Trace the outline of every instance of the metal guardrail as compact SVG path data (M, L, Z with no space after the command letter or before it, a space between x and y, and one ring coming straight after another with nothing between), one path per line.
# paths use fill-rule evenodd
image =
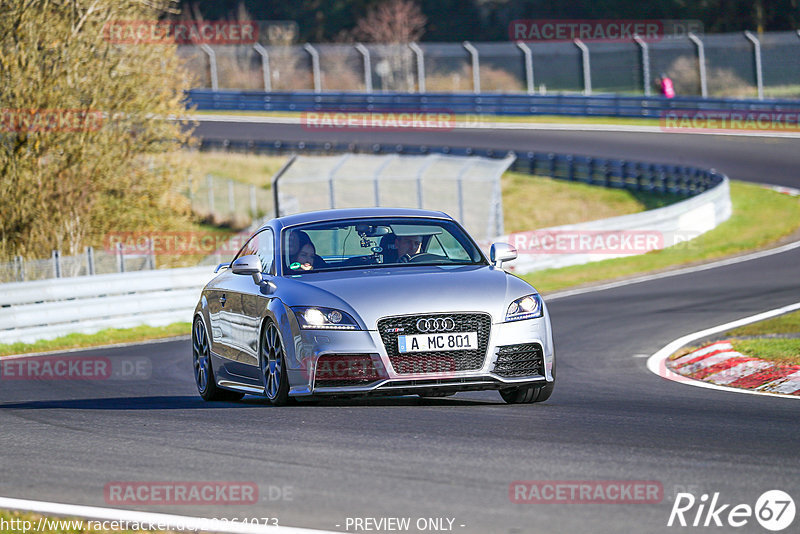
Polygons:
M686 196L693 196L722 183L724 176L712 169L704 169L695 167L565 154L498 150L485 148L367 143L351 143L284 141L244 141L206 138L201 141L201 150L230 150L272 154L284 154L297 152L331 154L346 152L380 154L424 155L434 153L467 156L473 155L494 158L503 158L509 155L517 156L510 170L563 180L620 189Z
M681 97L674 98L609 95L582 96L578 95L478 94L452 93L435 93L413 94L406 93L300 92L219 91L194 89L186 92L186 104L202 111L263 111L286 112L333 111L447 112L456 114L529 115L595 116L637 118L662 118L669 112L688 112L705 111L728 112L736 111L797 112L800 107L800 102L794 100Z
M125 328L145 324L155 326L191 320L191 314L203 286L213 275L211 266L77 277L67 280L59 279L3 284L0 299L0 343L29 342L39 339L49 339L75 332L90 333L107 328Z

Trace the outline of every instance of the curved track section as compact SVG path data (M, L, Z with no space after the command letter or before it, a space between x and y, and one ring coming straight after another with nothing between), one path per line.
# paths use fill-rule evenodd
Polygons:
M677 529L666 527L676 491L720 492L721 502L754 504L760 493L777 487L800 499L800 465L797 461L797 404L786 400L691 388L655 376L646 369L646 356L681 335L800 300L796 265L800 264L800 248L735 264L554 299L550 304L559 359L559 381L552 399L541 405L504 405L495 392L465 393L452 398L422 400L410 397L271 408L265 401L249 397L239 403L203 404L194 388L188 340L81 352L118 361L147 357L154 371L149 380L47 381L0 380L0 446L3 450L0 495L107 507L103 489L110 481L254 481L262 492L258 504L233 506L134 506L151 511L211 517L279 517L281 524L344 531L347 517L444 517L454 519L453 531L482 533L564 532L668 532ZM634 137L609 135L556 136L542 133L466 132L459 142L510 148L596 153L672 162L685 157L700 165L719 157L719 168L734 178L792 184L794 152L781 141L770 145L774 158L761 155L746 169L724 159L727 150L736 159L759 151L729 138ZM656 504L512 504L508 486L516 480L654 480L664 485L664 500ZM307 138L307 131L249 129L238 124L239 135ZM290 497L271 499L270 487L291 487ZM756 173L761 161L769 160L773 177ZM749 530L759 528L751 517ZM705 152L696 144L709 143Z
M205 121L201 117L196 133L199 137L216 139L259 140L275 139L301 141L364 142L482 147L500 150L547 151L714 168L733 179L795 187L800 186L800 174L797 170L799 140L791 138L773 138L696 134L622 132L523 130L513 129L505 130L461 129L446 131L377 131L345 132L315 131L297 124L282 124Z

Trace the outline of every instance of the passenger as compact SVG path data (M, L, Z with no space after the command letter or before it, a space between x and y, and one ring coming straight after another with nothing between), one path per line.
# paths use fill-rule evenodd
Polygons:
M300 249L305 245L311 242L310 238L306 232L300 230L290 231L288 242L288 254L289 258L295 257Z
M395 245L398 257L400 262L407 262L414 256L421 253L422 241L421 236L397 236L395 240Z
M291 270L296 270L300 269L307 270L323 268L328 265L321 256L317 255L315 246L306 232L298 230L289 233L287 251L289 260L288 264Z
M291 265L299 264L299 268L302 270L311 270L314 268L317 258L314 245L309 241L300 248L295 257L291 259Z

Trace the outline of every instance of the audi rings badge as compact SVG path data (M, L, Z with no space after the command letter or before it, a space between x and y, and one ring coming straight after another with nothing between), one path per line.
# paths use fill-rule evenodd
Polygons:
M419 332L431 332L450 331L454 330L456 325L454 319L450 317L438 317L434 318L425 318L419 319L416 323L416 327Z

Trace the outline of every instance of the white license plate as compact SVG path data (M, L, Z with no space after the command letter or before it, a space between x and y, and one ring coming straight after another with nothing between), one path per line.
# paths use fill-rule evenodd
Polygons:
M461 333L441 333L409 335L402 335L398 336L398 349L399 353L416 352L443 351L458 350L474 350L478 349L478 341L477 332L465 332Z

